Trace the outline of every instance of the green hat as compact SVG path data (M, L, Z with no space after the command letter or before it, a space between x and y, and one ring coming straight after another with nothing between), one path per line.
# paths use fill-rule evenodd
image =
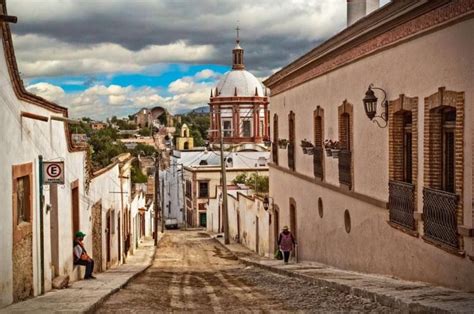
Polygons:
M78 238L82 238L86 236L86 234L85 234L81 231L79 231L75 233L75 237Z

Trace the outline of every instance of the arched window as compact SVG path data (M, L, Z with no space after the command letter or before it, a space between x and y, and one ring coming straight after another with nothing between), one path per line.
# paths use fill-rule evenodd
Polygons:
M324 113L323 109L318 106L313 115L314 123L314 143L313 162L314 176L318 178L323 179L323 161L324 155L323 150L324 152L323 145L323 113Z
M345 186L352 190L353 186L352 171L352 166L353 126L353 105L345 101L338 107L339 127L339 138L340 148L338 164L339 172L339 180L340 184Z
M295 113L292 111L290 111L288 121L289 121L288 125L289 129L289 135L288 154L288 166L291 170L295 171Z
M276 114L274 114L273 121L273 135L272 154L272 158L274 163L278 165L278 140L279 134L278 125L278 115Z

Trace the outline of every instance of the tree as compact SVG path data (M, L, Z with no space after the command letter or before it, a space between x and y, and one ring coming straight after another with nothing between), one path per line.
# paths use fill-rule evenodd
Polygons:
M148 178L147 177L141 170L138 164L134 163L132 166L131 171L131 177L132 183L147 183Z
M150 145L139 143L139 145L138 143L132 151L131 149L131 153L136 157L139 155L144 156L153 156L157 151L155 147Z
M145 127L139 130L139 134L142 136L151 136L151 130L147 127Z
M234 184L244 184L253 189L258 194L265 194L269 192L269 180L268 176L257 175L259 174L255 173L252 173L249 177L246 173L242 173L237 176L236 176L232 182Z
M123 143L117 141L118 135L117 131L112 128L108 127L106 128L92 133L90 137L89 143L93 149L92 160L94 169L99 169L105 167L110 163L112 158L123 153L127 152L127 149Z

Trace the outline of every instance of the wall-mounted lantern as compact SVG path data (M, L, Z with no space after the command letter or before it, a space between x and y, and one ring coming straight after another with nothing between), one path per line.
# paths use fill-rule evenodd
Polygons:
M366 114L371 121L376 122L379 127L384 128L387 126L388 118L388 102L386 99L386 91L381 88L376 87L372 84L370 84L363 99L364 107ZM378 99L375 95L373 90L379 90L383 92L384 98L381 104L384 111L381 114L377 116L377 105ZM378 118L383 119L384 123L382 126L377 120L373 119Z
M266 195L263 200L263 207L267 212L270 207L270 200L272 204L271 204L273 208L273 198L268 196L269 195Z

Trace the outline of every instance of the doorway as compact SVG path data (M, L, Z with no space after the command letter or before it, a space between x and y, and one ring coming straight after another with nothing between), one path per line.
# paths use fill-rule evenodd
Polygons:
M237 243L241 243L240 238L241 240L241 235L240 218L240 211L238 211L237 214Z
M121 259L121 246L122 248L121 239L122 239L121 234L121 213L119 212L117 216L118 221L117 222L117 230L118 248L118 260L120 263Z
M255 250L258 255L259 252L259 219L257 215L256 220L256 248Z
M279 223L279 213L278 208L275 204L274 208L275 208L273 223L274 243L274 249L277 250L278 248L278 239L280 230Z
M111 257L111 212L112 211L108 210L106 216L106 257L107 269L110 265Z
M93 257L95 261L95 267L98 272L103 271L102 262L102 207L101 200L92 206L92 243L93 241L92 249Z
M199 214L200 226L202 227L206 227L207 223L207 214L205 213L201 213Z
M51 217L50 231L51 253L51 263L53 267L52 278L56 277L60 275L59 266L59 226L58 203L58 189L56 184L51 184L50 187Z
M292 197L290 200L290 230L293 235L294 235L295 239L297 239L297 220L296 214L297 216L296 209L296 203Z

